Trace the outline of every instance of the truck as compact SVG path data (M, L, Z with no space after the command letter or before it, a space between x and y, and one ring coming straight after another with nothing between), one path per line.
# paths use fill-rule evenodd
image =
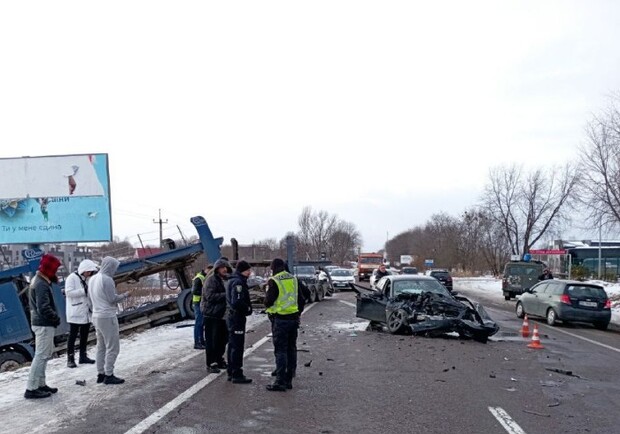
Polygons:
M194 317L192 306L192 276L188 276L187 268L203 254L212 263L221 257L222 238L214 238L204 217L197 216L190 219L198 234L198 239L195 243L180 247L171 239L164 241L165 251L138 259L121 262L114 279L117 284L125 282L134 282L151 275L168 271L175 273L180 289L177 296L124 311L119 314L119 323L121 332L139 327L152 327L166 323ZM40 263L40 257L29 261L24 265L0 272L0 372L16 368L22 364L31 361L34 355L34 339L30 327L30 313L28 303L29 276L35 273ZM68 327L65 316L65 299L63 293L64 281L52 285L54 303L61 318L61 325L55 330L55 353L64 349Z
M545 267L544 263L540 261L532 261L514 260L505 264L502 279L502 289L505 300L509 300L517 295L520 295L527 291L540 280L538 280Z
M364 280L369 280L374 270L379 268L380 265L384 263L384 259L382 254L376 253L361 253L358 255L357 268L358 278L360 282Z

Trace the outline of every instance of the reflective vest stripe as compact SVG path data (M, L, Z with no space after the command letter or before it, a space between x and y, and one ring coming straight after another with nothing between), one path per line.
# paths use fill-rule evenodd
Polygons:
M297 301L298 299L298 283L296 278L288 272L284 271L271 277L277 285L279 292L278 297L274 305L265 310L267 313L284 315L287 315L299 312Z
M204 282L206 278L206 276L200 273L196 273L198 274L194 277L194 281L197 278L201 280L202 286L204 285ZM201 301L201 295L193 295L192 298L192 302L195 303L200 303Z

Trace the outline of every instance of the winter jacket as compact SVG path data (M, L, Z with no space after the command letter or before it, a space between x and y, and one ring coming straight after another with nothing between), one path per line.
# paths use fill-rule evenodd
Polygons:
M38 271L29 286L29 303L31 319L31 325L38 326L57 327L62 322L57 312L53 297L50 280Z
M92 318L112 318L116 316L117 312L117 303L125 299L128 294L118 295L113 277L121 263L113 257L105 257L102 261L100 271L90 279L88 292L92 306Z
M227 270L231 270L230 266L227 261L219 259L214 265L214 273L208 277L203 288L202 297L200 307L202 312L205 317L220 319L223 319L226 312L226 281L215 271L223 266L227 266Z
M298 283L298 298L297 302L299 311L296 313L288 315L278 315L279 318L284 319L290 319L295 320L299 319L301 314L305 308L306 300L310 298L310 292L306 285L301 281L295 277ZM275 281L271 277L268 281L267 290L264 303L266 308L268 308L274 305L279 295L279 289ZM273 276L283 271L286 271L286 266L282 265L281 267L272 268Z
M68 323L77 324L86 324L90 323L92 310L90 300L88 296L88 286L87 282L91 278L85 278L82 273L89 272L96 272L98 269L95 263L89 260L85 260L80 263L77 271L69 275L65 281L65 285L64 290L66 298L66 319Z
M230 313L235 315L248 316L252 314L252 308L247 281L247 277L236 271L228 282L227 291L227 305Z

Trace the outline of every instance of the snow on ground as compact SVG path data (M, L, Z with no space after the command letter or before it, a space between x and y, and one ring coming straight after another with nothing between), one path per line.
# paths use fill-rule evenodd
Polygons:
M467 278L454 278L455 288L458 292L459 287L471 293L479 292L481 296L502 302L505 300L502 291L502 281L489 275L489 277ZM607 294L612 300L612 323L620 325L620 284L594 280L586 282L603 286Z
M66 354L59 357L49 361L46 372L48 385L59 388L59 392L50 398L35 400L27 400L23 397L30 368L26 367L10 372L0 373L0 413L2 417L0 433L14 433L51 432L63 421L80 418L92 403L112 397L114 392L113 388L96 383L96 365L79 365L76 369L66 368ZM193 357L204 357L204 351L193 350L193 320L159 326L121 338L120 351L115 368L115 374L121 378L143 376L157 370L182 369L186 361ZM250 330L267 319L266 315L255 314L248 318L247 329ZM89 345L89 356L94 359L95 347ZM76 385L76 381L87 381L85 386Z

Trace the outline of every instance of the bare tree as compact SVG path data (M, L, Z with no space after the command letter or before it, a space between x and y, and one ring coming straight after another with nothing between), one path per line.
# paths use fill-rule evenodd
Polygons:
M501 226L513 253L522 255L528 252L535 243L542 239L545 234L551 233L570 218L566 210L577 198L576 186L580 177L573 165L568 164L562 168L537 169L524 176L521 168L514 165L507 168L497 168L490 171L489 183L486 187L482 199L484 211L496 222Z
M328 242L328 252L329 257L334 263L341 264L348 260L353 260L355 257L357 248L361 245L361 235L353 223L342 221L338 221L336 228Z
M580 158L583 169L583 181L581 185L582 191L581 198L587 209L589 217L600 224L610 226L617 226L620 222L620 112L617 105L612 102L604 115L594 117L586 127L587 143L580 147Z

